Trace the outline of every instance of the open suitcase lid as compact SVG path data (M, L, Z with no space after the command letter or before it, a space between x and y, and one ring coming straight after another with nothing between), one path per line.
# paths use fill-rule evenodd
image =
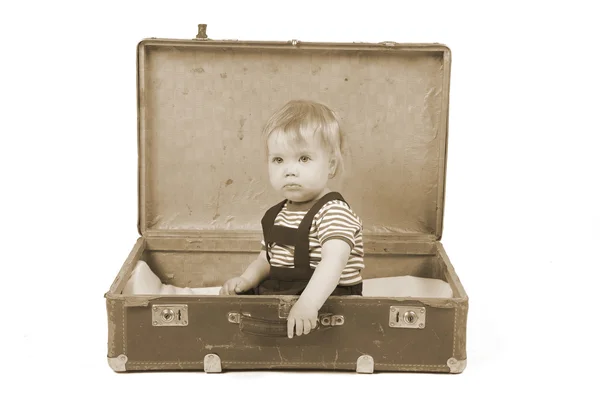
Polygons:
M345 174L333 179L329 188L340 192L363 221L365 236L378 235L432 241L442 238L450 67L450 49L440 44L357 43L264 42L153 39L141 41L138 46L139 188L139 232L146 236L222 234L261 234L261 217L269 207L282 200L270 186L261 133L263 126L272 113L292 99L308 99L324 103L340 116L347 147L344 157Z

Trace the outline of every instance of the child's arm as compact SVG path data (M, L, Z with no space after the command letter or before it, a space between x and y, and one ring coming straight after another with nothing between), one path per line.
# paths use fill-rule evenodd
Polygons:
M254 261L249 265L241 276L235 277L228 280L222 287L219 294L224 295L232 295L244 292L255 287L269 276L270 266L267 260L265 250L262 250Z
M259 254L257 258L249 265L241 277L249 281L251 285L248 289L256 286L263 281L269 276L270 270L270 265L267 259L265 250L262 250Z
M349 258L351 249L347 242L339 239L331 239L324 243L322 247L322 258L302 295L299 299L315 307L319 310L338 284L342 272L346 266Z
M332 239L325 242L322 246L321 257L321 261L316 268L306 288L290 311L288 319L288 337L293 337L294 327L297 335L306 334L312 329L316 328L318 312L321 307L337 286L342 272L346 266L349 258L351 249L348 243L343 240L337 239Z

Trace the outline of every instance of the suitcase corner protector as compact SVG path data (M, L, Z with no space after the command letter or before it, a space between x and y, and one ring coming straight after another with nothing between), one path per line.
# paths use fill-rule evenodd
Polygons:
M128 359L126 355L122 354L116 357L107 357L107 360L110 367L116 372L122 372L126 371L126 364Z
M450 373L456 374L460 374L464 371L466 367L467 361L466 359L462 360L457 360L457 359L453 357L448 359L447 364L450 369Z

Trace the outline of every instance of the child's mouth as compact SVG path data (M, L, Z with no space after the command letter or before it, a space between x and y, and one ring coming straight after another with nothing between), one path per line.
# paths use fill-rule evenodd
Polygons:
M301 185L295 184L288 184L284 185L284 188L289 189L297 189L301 188Z

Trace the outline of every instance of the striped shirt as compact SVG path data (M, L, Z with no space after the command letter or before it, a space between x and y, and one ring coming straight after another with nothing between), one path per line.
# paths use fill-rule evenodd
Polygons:
M361 271L365 266L363 261L364 253L362 230L362 221L349 207L345 202L338 200L333 200L326 203L317 213L313 219L309 233L309 251L310 267L315 269L321 260L321 248L326 241L332 239L339 239L348 243L351 249L350 255L347 264L340 277L339 285L353 285L362 282ZM269 254L271 267L294 268L294 246L288 245L280 245L274 243L269 246ZM289 211L286 204L276 217L275 224L292 228L298 228L307 211ZM265 249L264 238L261 243L263 251Z

